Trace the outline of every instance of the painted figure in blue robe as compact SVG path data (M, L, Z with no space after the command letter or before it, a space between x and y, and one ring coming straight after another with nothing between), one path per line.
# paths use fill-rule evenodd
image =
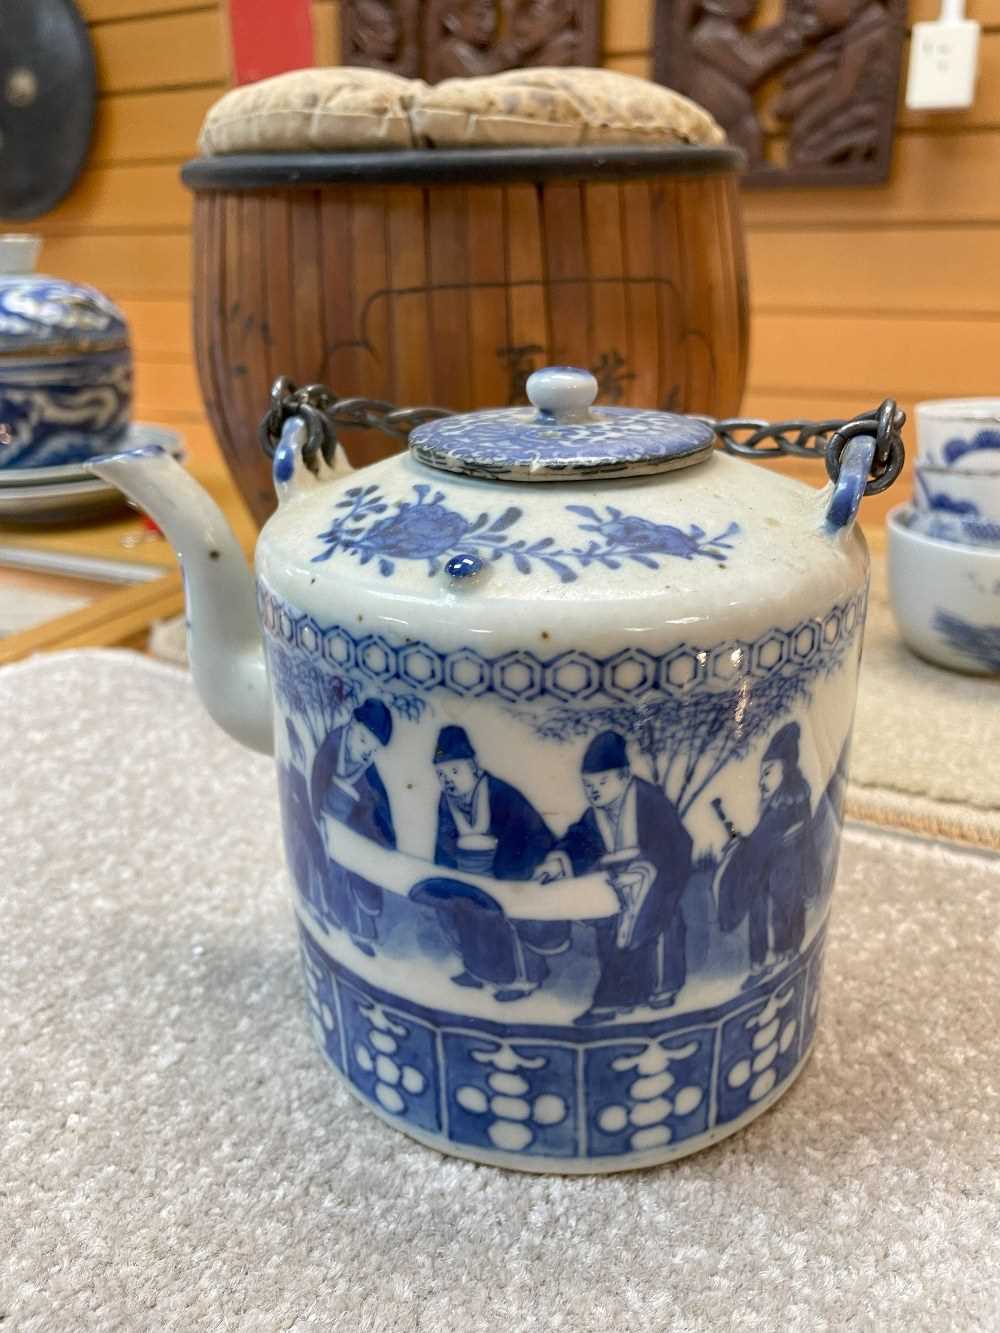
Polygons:
M318 825L328 815L383 847L395 849L396 839L389 799L374 760L390 742L393 728L391 714L380 700L368 699L358 706L345 724L332 730L318 750L313 763L310 785L311 810ZM328 857L326 862L325 897L326 912L335 924L347 931L360 951L373 956L379 916L383 905L381 888L357 874L349 871Z
M755 985L764 974L792 959L800 951L805 933L807 897L814 892L821 873L820 856L812 812L810 787L799 766L800 727L795 722L786 724L773 736L762 758L759 777L760 813L755 829L744 837L734 833L723 854L717 877L720 927L729 932L748 922L750 970L744 986Z
M692 841L674 806L659 787L636 776L631 769L623 736L610 730L595 736L584 754L581 776L588 809L569 828L538 873L545 880L605 870L621 904L619 914L596 923L595 932L600 973L590 1008L573 1021L581 1025L599 1024L643 1005L658 1009L672 1007L686 979L685 926L680 903L691 873Z
M440 788L434 858L436 866L500 880L530 880L554 843L553 835L531 802L512 785L483 769L465 728L451 724L440 731L433 759ZM486 891L467 892L461 881L441 878L417 887L412 896L434 906L444 929L462 958L462 971L451 979L458 985L475 989L491 987L497 1001L512 1001L525 997L539 987L549 973L547 957L569 947L569 922L510 921Z
M327 856L321 833L312 812L308 782L306 776L307 763L305 749L293 721L289 718L286 723L290 759L288 763L279 766L279 791L285 849L293 882L305 901L319 917L325 913L325 897L324 890Z

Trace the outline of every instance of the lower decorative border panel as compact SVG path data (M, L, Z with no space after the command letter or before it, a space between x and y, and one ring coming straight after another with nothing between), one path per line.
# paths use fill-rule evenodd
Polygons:
M826 927L794 964L724 1005L643 1024L624 1024L583 1032L575 1028L493 1024L427 1008L374 988L334 959L300 925L300 939L311 1017L324 1052L360 1097L408 1132L445 1150L525 1169L547 1169L542 1159L551 1159L553 1171L606 1170L676 1156L711 1144L767 1106L786 1088L809 1051L815 1031Z

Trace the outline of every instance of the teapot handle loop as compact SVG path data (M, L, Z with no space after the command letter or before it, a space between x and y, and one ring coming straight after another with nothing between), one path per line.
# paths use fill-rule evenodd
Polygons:
M849 531L853 525L868 484L876 449L876 441L873 436L857 435L848 442L840 457L838 476L826 512L826 529L832 535Z
M865 496L879 494L891 486L902 470L906 454L900 432L907 418L892 399L887 399L876 409L862 413L850 420L795 420L772 422L751 418L705 419L713 426L723 450L732 455L763 460L772 460L788 456L822 460L831 481L838 482L842 458L850 443L857 437L874 438L875 447L864 489Z
M426 421L452 415L449 410L432 406L401 408L383 400L360 397L341 398L323 384L312 384L299 388L286 376L281 376L272 385L269 406L258 426L258 438L265 455L273 460L278 452L285 424L292 418L298 419L305 428L305 438L298 447L304 465L318 477L324 466L335 471L345 471L343 449L338 445L337 428L358 429L374 428L403 443L412 429Z

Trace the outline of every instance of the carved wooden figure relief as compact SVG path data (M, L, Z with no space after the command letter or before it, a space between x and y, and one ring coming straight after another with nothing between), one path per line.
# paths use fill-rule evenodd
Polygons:
M689 95L713 113L749 160L748 184L870 184L885 180L889 171L906 12L905 0L785 0L783 11L770 18L768 0L657 0L654 63L656 79Z
M344 0L343 63L364 65L434 82L447 78L486 75L510 68L536 66L593 65L599 63L599 0L423 0Z
M417 77L420 73L418 29L420 16L420 0L351 0L343 5L342 63L378 68L406 77Z

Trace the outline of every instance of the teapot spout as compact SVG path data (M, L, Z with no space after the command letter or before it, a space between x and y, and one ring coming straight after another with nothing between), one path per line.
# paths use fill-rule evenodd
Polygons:
M182 564L187 606L189 660L198 695L215 721L236 740L266 755L273 751L271 707L262 642L258 628L254 582L238 543L221 510L202 487L162 448L155 446L92 459L86 469L114 485L146 511L163 530Z

